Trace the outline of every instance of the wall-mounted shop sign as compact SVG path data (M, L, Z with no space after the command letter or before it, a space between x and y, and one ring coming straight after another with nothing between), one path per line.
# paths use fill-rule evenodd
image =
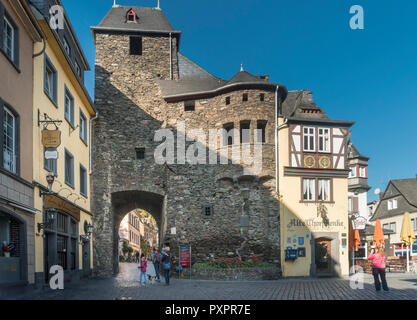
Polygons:
M339 220L330 220L328 225L325 225L321 219L308 219L304 222L298 219L294 218L295 219L291 219L287 226L287 228L292 230L295 227L307 227L310 229L322 228L337 227L342 227L344 226L344 222Z
M65 212L72 216L72 217L78 221L80 221L80 209L68 202L53 195L46 195L45 198L45 208L47 209L54 208L61 211Z
M353 225L353 229L358 230L364 230L366 226L367 221L368 220L363 217L360 216L358 217L352 221Z
M55 148L55 150L49 150L45 151L45 155L44 155L46 160L57 160L58 158L58 152Z
M42 143L44 147L49 148L56 148L60 146L61 144L61 131L57 130L42 130Z

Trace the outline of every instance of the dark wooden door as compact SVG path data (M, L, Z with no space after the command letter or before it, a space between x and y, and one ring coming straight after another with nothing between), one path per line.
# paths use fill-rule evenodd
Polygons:
M318 273L330 273L331 271L331 241L329 240L317 240L316 242L315 249L316 271Z
M87 277L90 276L91 267L90 264L90 243L89 241L87 242L83 242L82 252L83 258L82 256L83 272L83 277Z

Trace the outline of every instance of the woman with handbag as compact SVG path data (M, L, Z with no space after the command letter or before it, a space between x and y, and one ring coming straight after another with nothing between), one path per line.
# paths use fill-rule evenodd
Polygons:
M164 270L165 279L166 285L169 285L170 281L170 276L171 262L172 258L170 253L169 248L167 248L163 250L162 255L162 262Z

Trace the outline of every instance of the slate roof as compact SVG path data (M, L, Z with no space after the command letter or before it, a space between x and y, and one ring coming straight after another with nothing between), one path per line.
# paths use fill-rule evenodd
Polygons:
M236 86L244 85L267 86L275 88L278 84L273 83L261 78L261 76L256 76L245 71L241 71L228 81L216 77L180 53L178 54L179 66L179 80L158 80L159 85L163 96L166 99L171 98L191 96L206 94L214 94L223 90ZM286 91L286 87L279 85L284 90Z
M180 53L178 53L178 61L179 75L180 79L185 80L193 79L210 80L221 80L216 77L203 68Z
M113 6L97 27L92 27L93 30L103 30L126 31L154 32L169 33L169 32L176 33L180 33L180 31L176 31L172 26L162 11L162 10L154 8L130 6L119 6L114 8ZM132 9L137 14L137 19L136 23L126 21L126 13Z
M324 110L318 107L316 103L313 102L313 98L312 93L308 90L301 90L297 91L293 91L289 92L287 97L282 106L282 112L284 117L293 122L307 122L329 124L333 124L347 126L352 126L355 122L347 121L333 120L329 118Z
M371 159L367 157L362 155L357 149L353 143L351 143L350 148L349 159L361 158L362 159L368 160Z
M373 221L400 215L404 214L406 212L417 212L417 178L410 179L391 180L387 187L387 188L374 214L370 220ZM387 201L394 196L396 197L401 196L403 197L398 199L398 209L388 210ZM392 195L387 192L391 185L398 191L398 196L397 193Z

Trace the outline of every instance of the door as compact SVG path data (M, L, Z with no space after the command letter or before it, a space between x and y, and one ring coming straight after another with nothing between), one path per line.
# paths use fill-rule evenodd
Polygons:
M317 240L316 241L315 248L315 252L316 272L319 273L330 273L331 271L331 241L329 240L323 240L319 239Z
M82 251L82 261L83 273L83 277L87 277L90 276L91 265L90 264L90 243L89 241L87 242L83 242Z

